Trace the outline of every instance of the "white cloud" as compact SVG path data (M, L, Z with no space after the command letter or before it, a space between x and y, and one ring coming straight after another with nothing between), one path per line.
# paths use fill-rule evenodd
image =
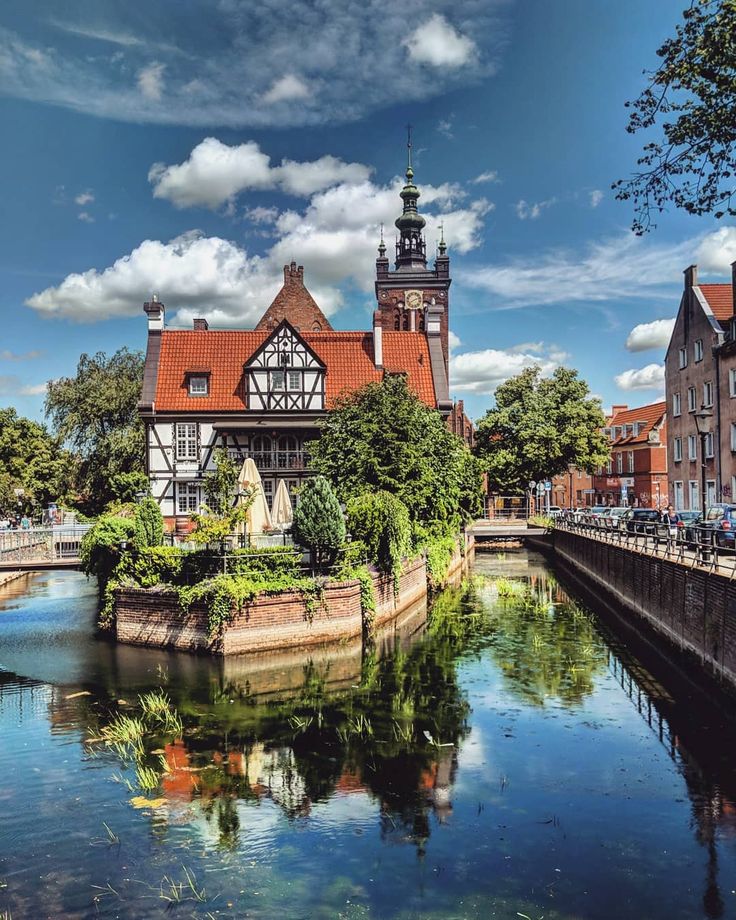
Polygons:
M622 389L627 391L652 389L660 391L664 391L665 377L665 369L663 364L656 364L652 363L640 369L631 369L623 372L615 377L616 384Z
M450 378L452 391L465 391L480 394L492 394L499 385L509 378L532 366L540 366L543 376L548 376L570 356L553 346L547 348L541 343L533 343L536 354L519 350L524 346L518 346L503 350L489 349L450 355Z
M15 353L7 349L0 350L0 360L7 361L23 361L36 359L42 356L44 352L40 350L32 350L25 353Z
M522 220L530 219L534 220L539 218L543 210L548 208L557 203L557 198L554 197L540 202L530 203L523 199L519 200L514 207L518 218Z
M304 100L312 97L312 91L306 83L298 77L292 74L287 74L274 82L263 97L263 101L268 105L272 105L277 103L287 101Z
M404 4L371 4L358 0L291 0L286 18L283 5L236 0L193 6L206 21L201 28L192 28L193 16L171 17L163 0L149 0L144 18L139 15L135 4L115 4L114 17L106 16L104 5L96 5L90 23L59 26L77 36L73 42L44 37L43 45L32 35L32 22L18 21L18 31L0 27L0 82L4 95L70 108L94 116L142 123L181 124L199 127L263 128L358 121L372 112L399 104L410 104L437 97L494 73L510 34L509 0L453 0L451 25L443 15L445 0L428 0L409 9ZM405 44L396 38L407 34L407 18L415 30ZM442 69L428 76L427 67Z
M38 395L45 395L47 388L47 383L39 383L41 384L23 385L19 391L20 395L27 395L31 396Z
M160 62L154 62L140 69L137 76L137 85L142 95L147 99L157 102L161 100L163 91L163 76L166 65Z
M453 128L453 118L451 116L445 119L441 119L437 124L437 131L451 141L454 137Z
M95 197L91 190L88 190L84 192L77 195L74 200L78 206L83 207L94 202L95 201Z
M271 167L270 157L253 140L231 147L214 137L207 137L196 146L185 161L176 165L153 164L148 175L155 197L169 200L178 208L201 206L213 209L232 202L237 195L250 190L280 189L290 194L307 197L314 193L347 181L358 183L367 179L372 171L370 167L357 163L347 163L329 154L311 162L282 161L281 166Z
M462 344L460 339L452 330L448 330L448 339L449 349L453 351L457 350Z
M36 384L32 385L22 384L19 378L14 375L0 375L0 396L10 396L14 397L23 396L32 396L45 394L46 390L46 384Z
M605 196L602 191L598 189L594 189L589 192L589 199L591 208L597 208Z
M703 271L710 272L726 273L730 271L730 264L736 260L736 227L731 226L721 228L707 235L702 241L698 247L695 260Z
M190 307L198 314L203 306L225 323L234 316L253 321L259 317L278 289L278 276L265 261L257 256L251 257L234 243L215 237L205 237L197 232L190 232L165 243L155 240L145 240L129 254L101 272L94 269L68 275L61 284L34 295L26 301L29 306L48 316L61 316L83 322L91 322L109 317L139 315L144 301L153 290L160 292L162 299L187 316Z
M656 348L666 348L669 343L676 319L660 319L648 323L636 325L629 334L626 341L626 350L633 352L639 352Z
M465 285L484 290L493 295L495 306L506 308L563 303L585 303L658 297L672 300L681 284L683 266L689 264L699 239L691 240L675 245L662 244L627 233L621 236L588 245L586 251L579 253L562 250L548 250L494 266L476 268L471 272L458 271L457 276Z
M460 68L472 62L477 53L477 48L473 40L457 31L442 15L435 13L427 20L418 26L415 30L404 42L408 49L410 58L422 64L428 64L435 67Z
M95 221L94 217L87 212L83 211L77 215L79 220L86 223L94 223Z
M470 180L472 184L492 183L496 183L500 181L498 177L498 172L494 170L490 170L482 173Z
M342 306L341 286L350 282L366 293L372 290L380 224L390 225L400 211L400 178L381 186L365 178L315 192L301 211L261 207L245 210L245 216L259 226L266 226L275 240L263 256L252 256L233 242L193 231L167 243L148 239L104 271L93 270L69 275L61 284L34 295L26 303L42 313L92 322L114 316L137 315L146 296L155 289L178 322L186 322L194 315L206 316L212 325L250 325L262 314L278 288L283 265L294 259L305 265L309 289L328 315ZM485 215L493 205L480 198L463 209L464 190L450 183L437 186L422 186L422 213L426 216L428 244L439 238L439 222L444 221L446 240L452 252L465 253L479 246ZM166 196L180 202L224 200L245 179L226 170L214 177L195 163L194 172L178 173L179 167L156 167L153 181L161 184ZM286 163L271 169L266 156L253 146L248 154L255 164L249 181L260 166L258 182L286 182L306 188L323 180L300 170L301 164ZM355 164L342 164L350 175L365 175L369 169ZM226 153L235 149L221 145ZM194 174L202 180L199 188Z

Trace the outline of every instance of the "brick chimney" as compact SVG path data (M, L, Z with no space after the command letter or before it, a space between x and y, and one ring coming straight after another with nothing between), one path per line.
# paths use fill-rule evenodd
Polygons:
M156 294L152 294L151 302L145 302L143 307L148 319L148 332L160 332L164 329L165 311L164 304L159 302Z
M375 310L373 316L373 334L374 356L374 362L377 369L383 369L382 328L382 315L380 310Z
M686 291L691 289L693 287L698 285L698 269L696 264L691 264L684 272L684 286Z
M207 331L209 327L208 322L205 318L193 318L193 329L197 331Z

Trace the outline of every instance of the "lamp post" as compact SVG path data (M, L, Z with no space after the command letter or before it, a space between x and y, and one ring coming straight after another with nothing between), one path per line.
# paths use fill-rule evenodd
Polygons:
M708 409L703 405L699 411L695 413L696 428L700 439L700 444L701 452L700 456L701 462L701 491L702 521L705 522L707 509L706 504L706 442L710 429L710 421L713 415L712 411ZM704 563L710 560L710 550L704 543L701 546L701 557ZM712 533L706 530L700 530L703 536L707 535L712 538Z
M703 405L699 411L695 413L695 419L697 432L700 438L701 454L701 499L703 516L705 519L706 505L706 444L707 438L710 433L710 421L713 416L712 410L708 409Z

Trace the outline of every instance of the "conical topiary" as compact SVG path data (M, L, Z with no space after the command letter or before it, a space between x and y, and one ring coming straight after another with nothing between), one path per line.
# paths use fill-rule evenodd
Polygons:
M299 501L294 513L292 532L295 542L310 550L318 568L322 569L332 561L345 539L346 531L344 519L338 500L328 480L322 476L317 476L308 480L299 494Z

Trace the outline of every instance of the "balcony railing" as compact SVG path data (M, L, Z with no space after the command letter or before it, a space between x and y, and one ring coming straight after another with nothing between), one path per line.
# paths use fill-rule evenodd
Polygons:
M258 451L245 454L234 454L233 456L239 463L250 457L254 460L259 471L297 471L306 469L310 459L309 453L304 450L283 450L276 449L269 451Z

